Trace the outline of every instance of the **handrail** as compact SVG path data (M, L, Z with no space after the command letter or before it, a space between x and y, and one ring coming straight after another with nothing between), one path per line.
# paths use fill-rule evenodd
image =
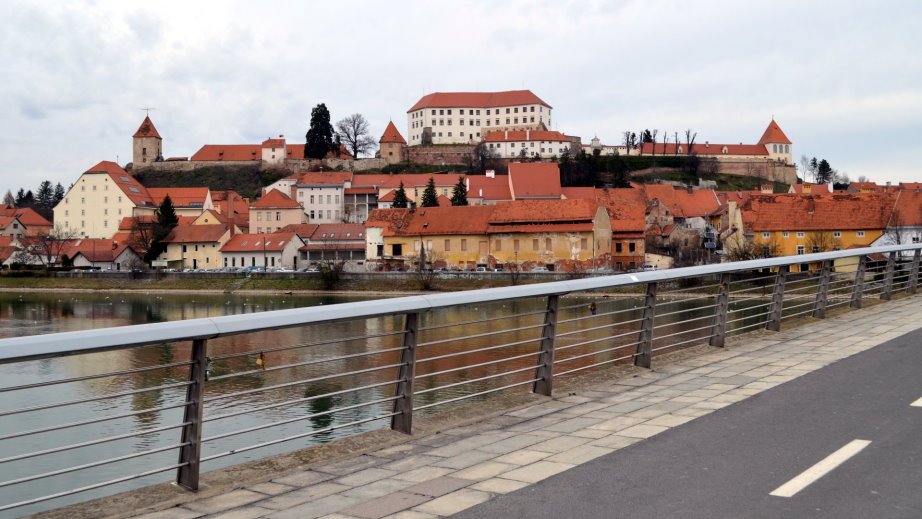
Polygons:
M564 294L575 292L674 280L709 275L824 261L865 255L919 250L920 244L904 244L789 256L653 271L516 286L482 289L453 293L410 296L379 300L345 303L328 306L269 311L253 314L191 319L186 320L0 339L0 363L19 362L67 355L88 353L182 340L207 339L254 332L346 320L378 317L412 312L419 313L452 306Z

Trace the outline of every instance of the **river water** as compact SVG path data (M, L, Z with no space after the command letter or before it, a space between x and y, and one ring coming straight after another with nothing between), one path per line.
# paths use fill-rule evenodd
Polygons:
M403 317L389 317L271 331L209 341L209 354L215 357L206 391L204 438L209 438L274 422L285 422L266 430L255 430L203 443L203 456L222 455L245 447L305 434L312 435L222 457L202 464L206 471L386 426L387 419L335 430L330 427L388 413L392 404L388 402L325 416L321 412L393 396L395 369L368 371L372 368L397 362L397 352L374 353L400 347ZM190 343L176 343L0 366L0 437L98 416L132 414L124 418L0 440L0 483L101 459L168 447L179 442L179 428L167 428L182 422L182 409L173 406L185 400L185 388L172 387L34 412L2 415L11 410L186 382L188 368L180 366L21 391L2 391L13 386L181 362L189 359ZM420 341L435 343L419 350L415 406L419 406L526 379L535 373L529 370L500 379L478 382L481 377L535 365L534 356L485 366L495 359L534 353L545 301L538 299L456 307L422 315ZM0 293L0 338L333 304L368 299L350 296L322 296L126 293L5 293ZM176 463L176 450L160 452L32 482L0 487L0 506ZM624 331L626 344L636 340L636 323L594 331L597 322L588 320L560 325L557 346L574 346L558 359L581 354L599 343L580 345L585 341ZM561 298L561 320L587 315L590 301L598 301L597 313L618 312L617 320L638 319L637 298L591 299L577 296ZM12 517L170 479L174 472L165 472L52 501L1 512L0 517ZM114 437L139 428L151 433L61 452L8 462L3 459L58 446ZM560 369L571 369L614 356L577 358ZM451 357L452 353L509 343L513 347ZM668 317L666 322L707 315L691 310ZM347 378L324 378L331 373L364 371ZM530 314L504 321L489 320L501 314ZM295 405L266 408L270 402L298 400ZM513 328L522 328L499 335L478 337L487 332ZM285 386L287 382L319 379L314 383ZM383 384L357 393L345 389ZM266 351L262 368L257 363L259 351ZM231 418L220 417L246 410L251 411ZM459 334L468 338L460 341L446 341ZM678 302L670 312L689 306ZM331 356L350 358L325 362ZM281 345L292 349L275 351Z

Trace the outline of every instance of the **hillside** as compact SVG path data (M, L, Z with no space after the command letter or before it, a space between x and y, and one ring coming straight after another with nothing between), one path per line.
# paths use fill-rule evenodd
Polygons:
M138 171L134 176L146 187L196 187L205 186L213 190L222 190L233 189L241 195L253 199L258 198L262 187L272 183L290 174L289 170L281 169L261 170L259 164L241 166L221 166L203 167L187 172L159 171L148 169Z

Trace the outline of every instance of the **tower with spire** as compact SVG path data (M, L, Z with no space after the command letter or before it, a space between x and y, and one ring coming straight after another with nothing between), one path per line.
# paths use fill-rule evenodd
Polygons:
M379 147L378 156L383 159L389 164L396 164L404 161L406 152L407 142L391 120L387 126L379 141Z
M768 153L770 159L782 162L789 165L793 164L792 142L788 138L773 118L757 144L764 145Z
M133 168L137 169L149 166L151 163L163 160L162 147L162 139L154 125L147 115L133 137Z

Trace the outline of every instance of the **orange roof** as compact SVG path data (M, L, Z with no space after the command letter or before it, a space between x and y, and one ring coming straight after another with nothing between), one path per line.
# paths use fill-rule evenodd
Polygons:
M679 190L675 193L677 202L686 218L695 217L703 217L713 213L720 207L720 203L713 190L702 189L689 192L686 190Z
M395 229L398 227L402 227L409 218L410 214L408 209L400 208L392 209L376 209L372 210L365 222L365 227L378 227L386 229Z
M0 215L17 218L21 223L27 227L51 227L52 223L43 217L32 208L19 208L0 206Z
M469 175L465 177L468 184L468 190L467 195L468 199L482 199L486 201L508 201L512 199L508 177L504 175L498 176L491 178L484 175Z
M288 159L304 159L304 152L305 144L286 144L286 155Z
M13 238L12 236L0 236L0 246L4 247L7 246L11 246Z
M258 209L273 208L296 208L300 209L301 205L282 192L276 189L272 189L249 207Z
M353 176L352 181L352 187L355 188L372 187L376 188L384 185L394 176L391 174L368 174L355 172Z
M411 213L406 226L398 230L395 229L397 235L452 235L459 234L466 235L486 233L489 217L493 210L493 206L442 206L434 207L420 208ZM385 230L385 236L389 235Z
M207 225L178 225L172 229L170 233L163 241L169 243L209 243L218 242L223 235L228 232L228 226L221 224Z
M142 122L139 128L133 136L133 138L153 137L159 139L163 140L152 122L147 115Z
M353 174L350 172L324 171L326 172L309 172L300 174L296 183L297 186L307 186L342 185L352 180Z
M252 161L261 160L261 147L257 144L221 145L205 144L198 151L194 153L190 159L192 161Z
M396 127L392 121L389 122L382 135L378 143L393 143L406 144L405 140Z
M0 216L0 229L7 229L5 228L15 221L18 221L18 219L14 217L4 216Z
M569 138L565 135L558 131L527 130L512 130L508 131L494 131L489 133L483 140L485 142L511 142L534 141L569 142Z
M895 204L896 196L892 193L836 193L827 195L765 194L752 194L741 206L746 232L777 231L799 231L885 229Z
M569 222L591 221L595 217L599 204L594 200L578 199L570 200L551 199L547 200L518 200L507 202L500 202L493 206L494 210L490 218L490 225L510 224Z
M561 190L562 195L567 199L596 199L596 188L590 187L562 187Z
M69 241L61 247L60 254L74 258L78 253L82 255L92 262L111 262L126 249L131 247L127 241L120 241L112 239L78 239Z
M212 199L214 204L225 217L230 213L231 206L233 202L233 220L238 227L245 228L248 226L249 218L249 199L241 196L235 191L231 190L221 191L212 191Z
M107 174L135 205L141 206L145 205L150 206L155 205L152 200L148 190L116 163L109 161L102 161L85 172L88 174L96 174L98 173Z
M310 236L310 241L338 240L337 241L349 240L358 241L364 241L365 237L365 224L335 223L337 224L317 224L313 232Z
M318 224L289 224L282 228L277 232L284 233L295 233L303 240L307 239L317 230Z
M154 204L159 206L168 195L174 207L179 208L202 208L207 200L209 192L209 188L205 187L166 187L162 188L148 188L148 191Z
M280 148L286 146L286 142L284 138L271 138L262 142L261 147L264 148Z
M736 144L694 143L691 148L691 154L703 156L740 155L767 156L768 152L764 145L754 144ZM650 155L654 154L654 149L656 155L686 155L688 146L684 143L664 143L659 142L655 143L641 143L640 149L642 155ZM681 152L676 149L679 147L683 148ZM722 152L724 148L728 149L726 153Z
M818 184L805 183L801 184L793 184L791 187L796 194L804 194L804 190L805 186L808 186L809 195L826 194L830 194L830 186L827 184Z
M763 145L771 143L792 144L775 120L772 119L759 141L758 144Z
M897 197L894 209L894 213L887 226L905 227L908 226L922 226L922 188L900 190L894 195Z
M647 202L644 190L631 188L619 188L615 189L596 189L597 200L608 212L613 233L644 233L646 225L645 221Z
M450 92L446 93L438 92L429 94L423 97L407 111L411 112L425 108L444 108L465 107L484 108L539 104L553 108L529 90L516 90L514 91L492 92Z
M513 199L538 198L561 198L561 191L559 167L556 163L545 163L541 162L527 163L512 162L508 166L508 178Z
M222 252L280 252L293 240L301 241L298 235L292 232L278 232L267 234L239 234L230 239L220 250Z

